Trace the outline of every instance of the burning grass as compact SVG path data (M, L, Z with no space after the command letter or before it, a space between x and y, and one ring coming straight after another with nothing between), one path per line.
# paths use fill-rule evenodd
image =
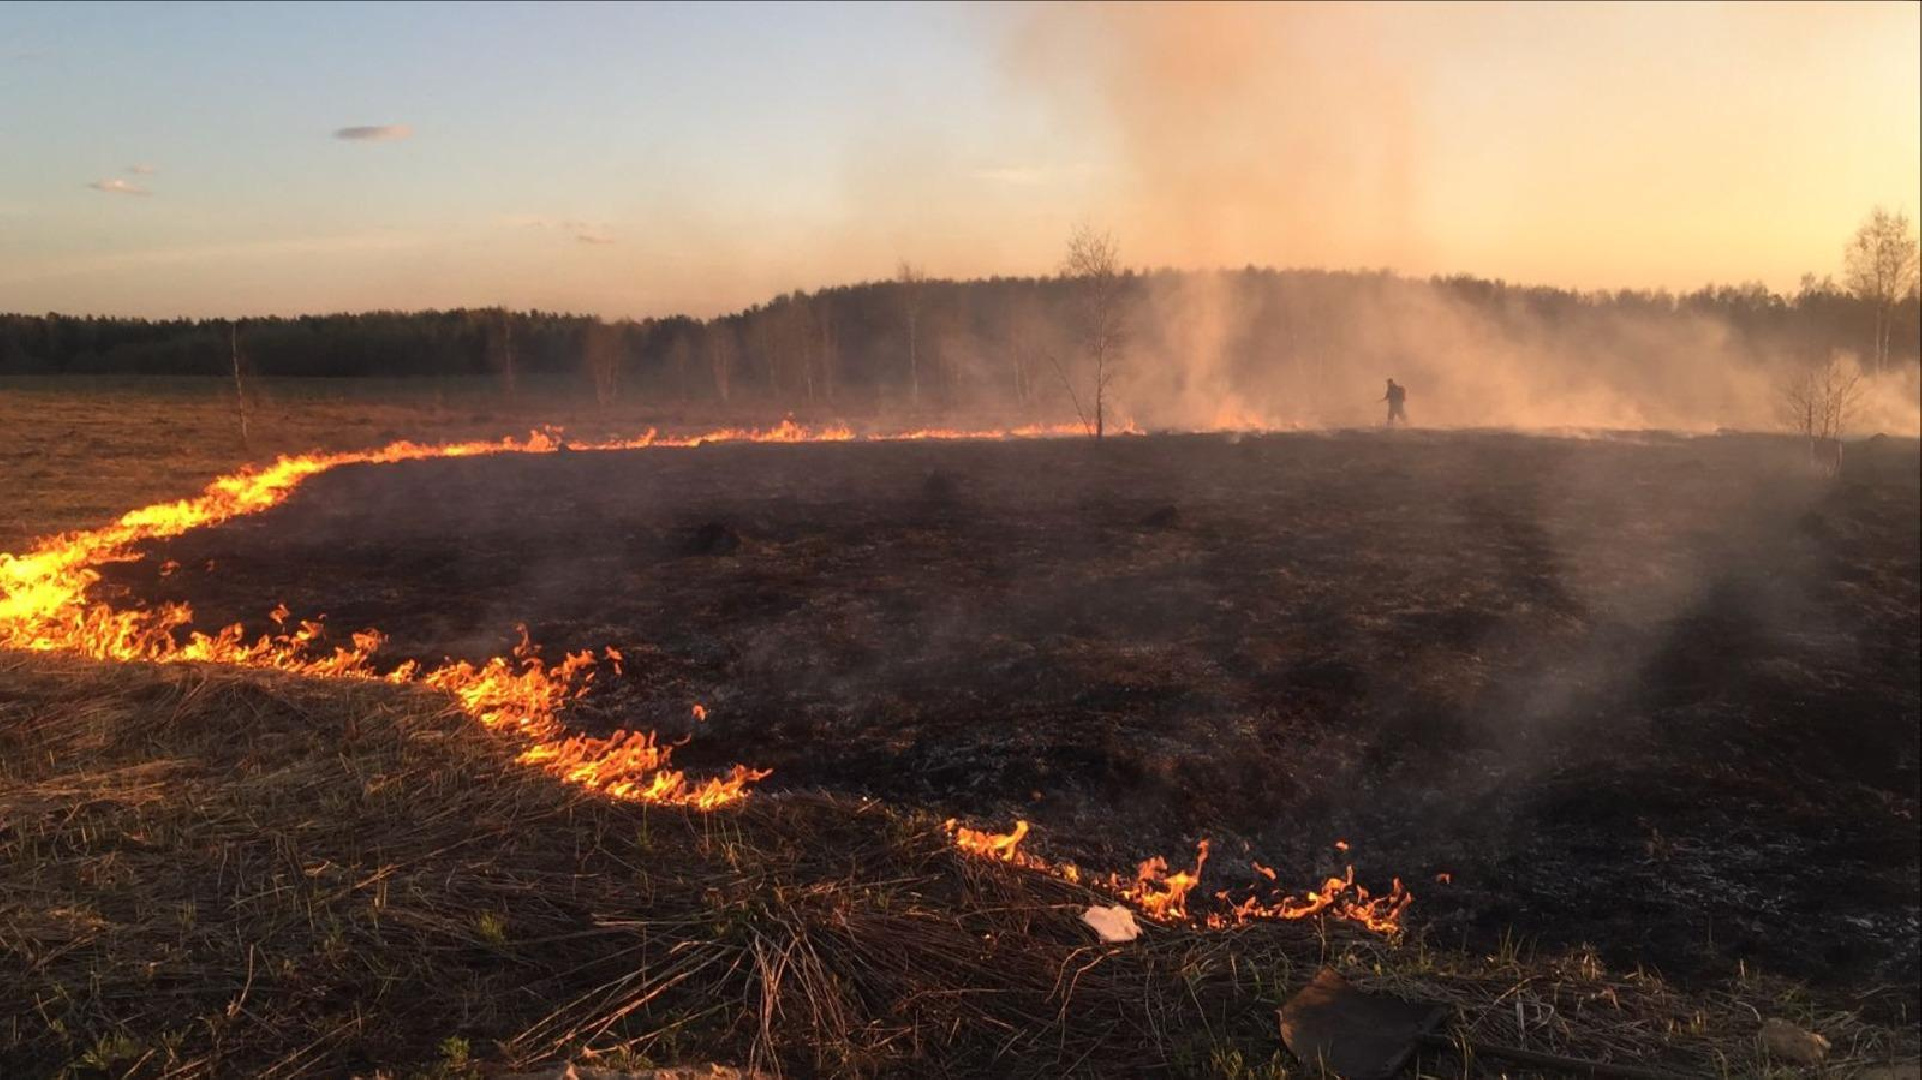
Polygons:
M321 625L304 621L295 630L249 639L238 623L211 633L187 630L194 613L183 603L120 610L89 597L102 565L136 559L135 545L266 510L286 500L305 479L344 465L511 454L552 453L570 448L558 432L538 432L526 438L427 445L403 440L375 450L282 456L266 467L217 477L200 496L130 510L108 527L61 534L40 542L22 556L0 555L0 648L71 652L100 659L222 663L327 678L420 682L448 693L482 726L514 730L530 743L520 759L614 798L715 807L737 800L764 772L736 764L723 776L695 782L668 767L671 751L646 732L616 731L602 738L565 732L559 714L592 680L596 658L584 650L551 665L542 663L524 637L511 658L493 656L480 663L452 661L426 670L412 661L382 672L370 663L383 637L374 629L355 632L349 645L326 646ZM636 437L575 444L575 450L594 451L696 446L716 442L851 442L857 435L845 426L805 428L789 420L768 429L726 428L688 436L662 436L651 430ZM957 439L1048 436L1061 431L1037 427L1004 433L933 429L883 438ZM282 605L272 615L278 625L289 615Z
M435 1068L446 1047L467 1046L475 1059L523 1063L574 1055L609 1063L720 1058L807 1074L1248 1075L1276 1058L1273 1009L1326 961L1366 985L1437 998L1458 1008L1457 1034L1619 1061L1657 1062L1685 1075L1758 1075L1757 1016L1786 1016L1828 1035L1842 1064L1914 1052L1913 1035L1815 1006L1794 984L1754 979L1713 994L1679 995L1651 976L1605 970L1592 957L1456 956L1319 921L1256 924L1226 933L1157 926L1129 945L1099 946L1076 917L1099 892L959 854L938 821L824 796L757 798L719 814L612 801L517 765L511 739L472 736L471 721L437 694L371 682L323 682L207 666L121 665L15 654L0 662L0 841L8 876L0 901L0 1070L11 1075L333 1075ZM1464 1066L1436 1054L1422 1068L1455 1076Z
M1414 432L1371 435L876 444L728 445L592 454L509 454L333 469L269 512L144 546L141 561L106 566L96 594L127 610L190 602L205 633L242 619L258 634L264 598L388 632L375 657L385 667L508 656L516 619L562 654L615 647L626 673L602 670L564 720L574 735L655 730L694 776L744 764L773 770L761 790L830 790L923 809L990 837L1030 821L1019 855L1217 921L1322 907L1371 919L1392 910L1439 937L1490 950L1509 932L1708 986L1757 966L1841 989L1907 978L1915 942L1916 494L1911 475L1856 472L1837 485L1802 473L1800 447L1757 439L1573 439Z
M1133 875L1093 874L1022 848L1027 823L1002 836L863 801L799 793L740 801L759 774L740 765L700 782L669 765L670 746L648 732L568 729L562 714L621 653L576 651L549 665L531 651L435 665L376 663L384 641L370 630L332 647L313 623L252 637L238 627L198 632L181 605L107 607L90 598L98 567L136 557L135 546L280 504L299 481L339 465L560 448L539 438L528 445L409 446L294 459L213 485L202 498L147 508L101 530L63 536L5 564L0 634L11 648L121 661L117 667L49 657L8 659L0 838L14 871L0 925L21 1001L8 1005L0 1064L35 1072L63 1066L119 1074L330 1073L429 1063L426 1047L480 1045L488 1058L526 1063L585 1053L622 1060L720 1057L807 1073L1239 1073L1273 1058L1273 1006L1320 964L1461 1005L1462 1034L1697 1072L1757 1069L1750 1014L1794 1015L1860 1062L1913 1051L1912 1041L1846 1013L1816 1014L1791 984L1749 979L1719 995L1677 996L1652 977L1610 977L1592 955L1547 960L1450 958L1363 932L1395 933L1410 899L1400 883L1372 897L1350 869L1307 894L1214 895L1210 932L1188 920L1210 849L1203 840L1190 867L1151 857ZM1118 895L1165 924L1129 947L1092 946L1078 912ZM763 432L762 441L806 441L802 428ZM649 437L620 446L694 445Z
M428 445L402 441L374 451L285 456L265 468L218 477L201 496L129 511L111 526L50 537L22 556L0 556L0 648L62 652L115 661L212 662L318 678L420 683L449 694L462 711L488 729L512 732L527 744L516 760L611 798L711 810L740 800L768 772L736 764L720 776L694 781L670 766L672 751L651 732L616 730L604 737L566 731L562 709L587 692L597 658L583 649L552 665L541 662L524 629L512 656L425 668L411 660L383 672L372 663L384 637L373 628L351 634L351 645L326 646L324 628L316 622L249 640L238 622L211 633L189 629L194 614L185 602L119 609L90 597L102 565L137 560L135 545L263 511L284 502L304 479L346 465L512 454L551 454L569 448L559 433L536 433L527 439ZM1349 868L1346 880L1331 878L1320 892L1266 902L1250 897L1232 906L1233 922L1264 918L1297 919L1323 914L1356 922L1380 933L1395 933L1409 899L1397 880L1392 895L1372 902ZM1158 921L1186 920L1188 895L1199 882L1209 845L1202 840L1192 870L1171 871L1159 855L1141 862L1133 879L1109 874L1089 881ZM759 443L847 442L857 437L846 426L806 429L789 420L768 429L724 429L691 436L645 435L576 446L588 452L740 442ZM1060 435L1059 429L1034 428L994 432L936 429L879 436L885 441L1004 439ZM1079 882L1079 868L1030 857L1021 866ZM1023 821L1000 857L1007 861L1028 826ZM289 614L283 604L270 617L283 628ZM969 835L955 834L961 850L974 852ZM603 657L619 670L619 654L609 647Z

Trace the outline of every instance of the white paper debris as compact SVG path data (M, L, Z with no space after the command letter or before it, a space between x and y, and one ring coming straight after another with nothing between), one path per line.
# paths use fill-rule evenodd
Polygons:
M1104 942L1123 942L1135 939L1141 931L1131 910L1122 906L1091 906L1082 914L1082 920L1096 931Z

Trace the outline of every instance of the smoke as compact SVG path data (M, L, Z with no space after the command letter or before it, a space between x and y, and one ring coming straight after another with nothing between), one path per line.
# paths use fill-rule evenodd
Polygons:
M1388 55L1380 21L1394 12L1358 6L1078 5L1034 8L1008 28L1008 67L1039 94L1060 124L1105 135L1124 173L1091 212L1112 224L1130 264L1411 267L1426 263L1422 212L1430 135L1419 105L1425 60L1419 55ZM1451 285L1364 274L1341 290L1291 283L1281 311L1259 275L1205 273L1149 276L1115 397L1124 413L1141 426L1185 428L1319 426L1380 422L1378 400L1389 376L1408 386L1413 420L1429 425L1553 428L1777 429L1781 388L1795 368L1819 360L1803 342L1755 342L1710 315L1671 311L1533 310L1524 294L1493 300ZM1856 428L1911 433L1922 430L1914 376L1865 379Z
M1246 5L1114 6L1079 5L1039 7L1011 28L1009 68L1040 95L1060 124L1104 136L1123 172L1102 212L1151 262L1193 266L1288 262L1356 266L1407 265L1418 260L1421 228L1415 200L1421 155L1411 67L1377 52L1379 11L1362 8Z

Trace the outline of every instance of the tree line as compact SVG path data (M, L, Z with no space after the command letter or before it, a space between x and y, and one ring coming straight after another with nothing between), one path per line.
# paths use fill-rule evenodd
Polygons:
M739 394L826 401L851 391L883 389L907 396L912 388L936 398L962 393L961 383L993 377L982 369L985 354L998 353L1010 391L1048 378L1043 327L1062 322L1073 300L1062 278L886 281L791 293L743 311L704 321L683 316L608 322L587 315L492 308L213 320L0 314L0 374L227 375L230 329L236 326L250 371L259 375L336 377L577 375L609 396L629 392L723 401ZM1706 287L1690 293L1635 290L1586 293L1463 276L1416 280L1385 273L1249 268L1233 272L1122 271L1123 286L1138 300L1156 286L1206 272L1227 279L1239 297L1255 301L1250 336L1278 344L1336 330L1300 310L1308 304L1333 312L1406 289L1427 287L1493 312L1572 322L1617 312L1649 317L1704 315L1720 318L1742 339L1844 348L1870 359L1885 345L1888 364L1916 363L1920 307L1913 289L1888 312L1826 280L1806 279L1799 291L1784 296L1757 284Z
M510 394L528 377L568 377L603 402L631 399L694 402L768 402L788 406L874 400L941 407L991 400L1017 404L1107 390L1105 367L1090 384L1068 370L1086 353L1091 281L1100 287L1099 317L1134 324L1166 318L1175 301L1206 289L1235 313L1217 364L1228 377L1301 363L1306 353L1324 364L1364 350L1371 323L1385 312L1440 298L1499 327L1527 327L1529 334L1584 343L1631 318L1641 325L1710 318L1725 326L1735 348L1773 357L1806 356L1811 364L1841 349L1855 353L1869 369L1917 363L1922 347L1922 300L1918 300L1912 241L1876 249L1875 227L1906 238L1906 219L1867 222L1848 250L1844 283L1806 275L1797 291L1781 295L1757 283L1673 293L1663 290L1571 291L1465 276L1413 278L1388 273L1246 268L1233 271L1126 270L1108 249L1100 276L1066 263L1057 275L961 281L934 278L905 263L893 279L790 294L707 321L681 316L609 322L584 314L493 308L213 320L156 320L51 314L0 315L0 374L229 375L239 357L249 374L269 376L491 376ZM1183 364L1186 345L1171 335L1129 335L1129 368ZM1120 340L1100 344L1095 360L1113 365Z

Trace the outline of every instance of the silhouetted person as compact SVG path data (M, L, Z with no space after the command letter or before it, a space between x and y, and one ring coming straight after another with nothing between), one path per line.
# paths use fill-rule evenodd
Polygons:
M1388 378L1387 387L1383 400L1388 406L1386 425L1392 427L1398 419L1405 424L1409 421L1405 409L1406 389L1395 382L1394 378Z

